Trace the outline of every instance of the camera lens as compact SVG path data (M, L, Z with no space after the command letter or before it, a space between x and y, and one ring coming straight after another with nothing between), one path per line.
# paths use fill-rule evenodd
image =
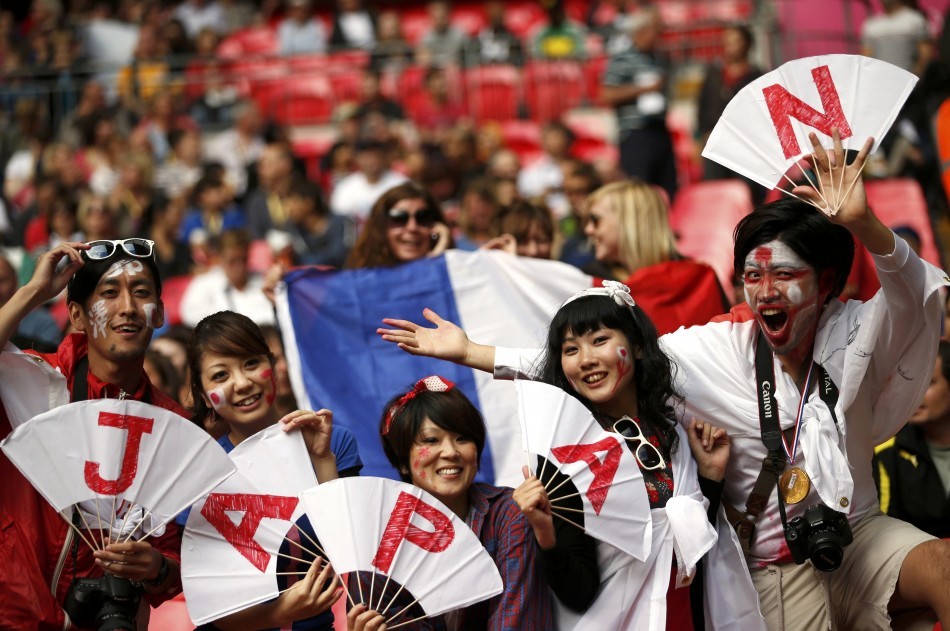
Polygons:
M810 538L809 543L809 557L816 568L821 571L826 572L830 572L836 570L841 565L843 558L843 547L840 536L833 531L815 532Z

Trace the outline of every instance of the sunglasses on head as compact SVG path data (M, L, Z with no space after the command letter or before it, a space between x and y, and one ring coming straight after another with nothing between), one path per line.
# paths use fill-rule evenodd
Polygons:
M86 257L90 260L104 260L110 258L116 253L117 247L120 247L129 255L136 258L149 258L153 256L154 242L150 240L141 238L129 238L118 240L99 240L88 242L89 249L85 251Z
M438 214L434 211L430 209L423 209L413 212L394 208L389 210L387 214L389 225L395 227L404 227L408 225L410 218L414 218L417 225L421 227L429 228L435 225L439 219Z
M649 471L666 468L666 463L664 457L657 447L647 440L637 422L628 416L623 416L613 424L614 430L630 443L634 443L634 454L641 469Z

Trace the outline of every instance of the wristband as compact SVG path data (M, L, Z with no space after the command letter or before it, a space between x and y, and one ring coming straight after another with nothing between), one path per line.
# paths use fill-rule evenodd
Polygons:
M162 561L157 575L154 579L141 581L142 583L151 587L158 587L164 583L170 571L170 565L167 558L163 555L161 555Z

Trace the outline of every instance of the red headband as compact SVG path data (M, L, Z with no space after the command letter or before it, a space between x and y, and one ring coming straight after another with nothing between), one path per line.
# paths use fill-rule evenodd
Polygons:
M410 401L413 399L421 392L427 391L432 392L447 392L453 388L455 384L451 381L439 376L434 375L418 380L412 388L401 397L391 406L387 415L381 435L385 436L389 433L394 416Z

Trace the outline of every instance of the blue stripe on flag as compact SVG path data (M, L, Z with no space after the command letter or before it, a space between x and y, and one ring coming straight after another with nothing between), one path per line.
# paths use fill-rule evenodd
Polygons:
M286 275L287 297L300 359L302 377L313 409L328 408L334 413L334 422L351 430L358 441L364 475L397 478L381 447L378 426L383 407L390 398L412 386L419 379L434 373L453 381L481 411L474 375L471 369L440 360L410 355L393 344L383 341L375 332L384 316L420 322L424 308L429 307L451 322L461 322L444 257L437 257L388 268L334 271L298 270ZM489 445L486 440L477 480L492 483L495 477Z

